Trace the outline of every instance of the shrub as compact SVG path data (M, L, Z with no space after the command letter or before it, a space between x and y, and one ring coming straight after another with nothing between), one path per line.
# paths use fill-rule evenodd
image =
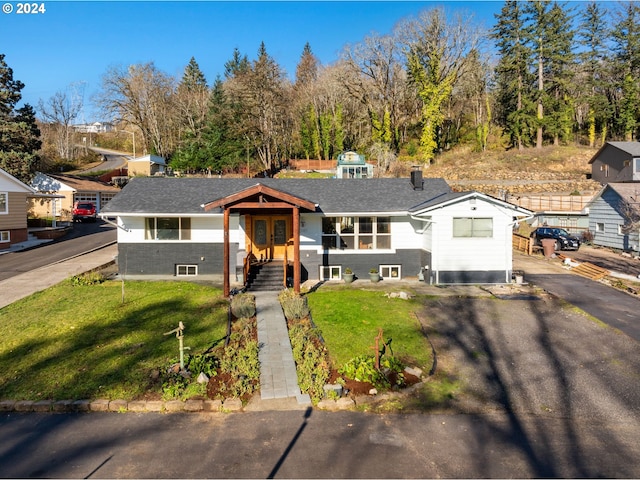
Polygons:
M238 333L232 333L229 344L224 349L220 362L220 371L229 374L233 380L226 393L235 397L241 397L254 392L258 383L260 376L260 366L258 356L258 342L252 339L248 340Z
M309 309L306 297L301 296L290 289L286 289L279 294L279 298L285 317L289 320L293 320L305 318L309 316Z
M329 377L329 365L328 354L321 338L319 330L311 327L310 322L299 322L290 327L289 332L294 358L297 369L298 382L302 392L309 394L313 402L316 403L323 398L324 392L324 387Z
M71 282L72 286L88 286L100 284L105 281L105 276L100 272L97 271L93 272L88 272L84 274L71 277Z
M245 293L234 295L231 301L231 310L233 315L237 318L250 318L256 315L255 297L253 295Z

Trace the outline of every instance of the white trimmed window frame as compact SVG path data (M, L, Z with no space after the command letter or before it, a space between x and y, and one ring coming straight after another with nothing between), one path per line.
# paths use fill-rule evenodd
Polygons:
M176 276L180 277L197 276L198 274L198 265L188 264L176 264Z
M320 265L319 268L319 276L321 281L340 280L342 277L342 267L339 265L330 265L324 266ZM328 271L328 279L326 274Z
M11 231L0 231L0 243L6 243L10 242L11 237L10 232Z
M0 215L7 214L9 213L8 196L8 192L0 192Z
M402 278L401 271L401 265L395 265L389 264L391 265L379 265L379 273L381 278L387 280L399 280Z

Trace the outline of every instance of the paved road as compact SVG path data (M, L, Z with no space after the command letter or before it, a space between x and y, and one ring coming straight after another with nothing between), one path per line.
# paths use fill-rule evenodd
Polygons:
M560 265L560 261L547 259L537 256L530 257L519 253L514 253L514 270L521 270L525 272L525 280L572 304L605 323L620 330L635 340L640 342L640 298L615 289L599 282L587 279L571 273ZM602 262L594 261L610 268L614 263L606 259ZM593 261L598 251L589 251Z
M0 255L0 281L37 269L42 267L116 242L116 228L98 219L95 223L75 223L71 232L54 242L27 250L8 253Z
M443 478L622 477L631 478L640 476L637 447L640 434L635 426L623 421L610 421L606 425L588 420L572 422L572 437L566 437L566 420L550 417L532 416L520 419L517 424L507 415L373 415L355 412L328 412L310 410L291 412L270 412L235 414L52 414L6 414L0 416L0 469L2 477L95 478ZM608 434L616 431L616 441Z

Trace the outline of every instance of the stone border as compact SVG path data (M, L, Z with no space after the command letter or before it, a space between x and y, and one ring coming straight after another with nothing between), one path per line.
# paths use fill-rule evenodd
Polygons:
M228 412L241 411L243 407L240 399L236 398L222 400L209 400L189 399L185 401L178 400L164 401L159 400L137 401L97 399L93 400L61 400L57 401L49 400L34 401L26 400L17 401L11 400L0 401L0 412L29 412L52 413L89 412L114 412L118 413L133 412L159 412L163 413L186 412Z

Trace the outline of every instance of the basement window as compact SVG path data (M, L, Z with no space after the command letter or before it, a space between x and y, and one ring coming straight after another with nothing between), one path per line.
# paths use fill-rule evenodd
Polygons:
M197 265L176 265L176 276L197 276L198 273L198 269Z
M381 278L391 280L399 280L401 277L401 265L381 265L379 269L380 274Z
M9 242L10 242L10 231L0 231L0 242L4 243Z
M320 279L325 281L330 280L340 280L342 276L341 271L341 266L320 266Z

